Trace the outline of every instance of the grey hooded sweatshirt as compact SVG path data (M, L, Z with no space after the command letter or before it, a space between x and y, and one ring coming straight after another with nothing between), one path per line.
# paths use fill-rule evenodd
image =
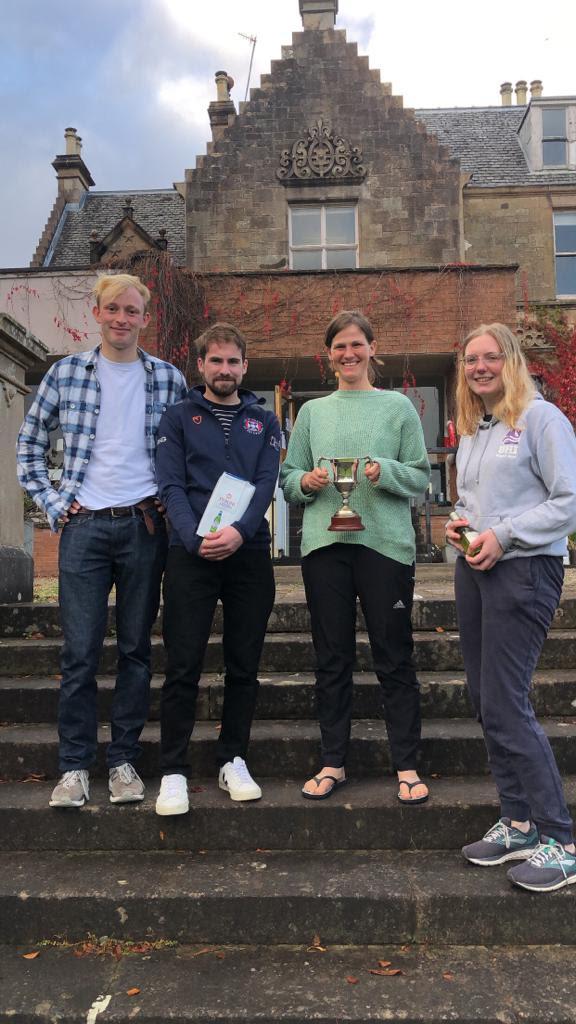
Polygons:
M480 423L474 435L462 437L457 455L457 486L459 498L455 508L479 532L492 528L504 552L503 558L538 555L563 555L566 550L566 536L576 530L576 438L571 424L557 407L536 395L522 415L516 429L511 429L498 420Z

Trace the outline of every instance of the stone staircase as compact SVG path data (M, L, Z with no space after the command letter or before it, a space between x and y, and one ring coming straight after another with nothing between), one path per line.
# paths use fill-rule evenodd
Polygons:
M400 807L390 770L377 682L371 672L369 645L359 620L357 679L348 786L325 803L311 804L300 797L301 782L318 767L318 729L314 718L313 659L306 608L298 587L283 587L271 620L260 672L262 682L249 765L263 786L264 800L255 804L234 804L217 788L213 752L223 693L218 619L207 656L194 741L190 816L158 819L153 810L157 788L158 716L163 650L155 633L151 716L143 735L142 776L149 780L147 800L141 805L114 807L108 802L103 752L108 733L115 643L111 637L102 658L100 751L92 782L90 803L80 811L50 810L47 801L56 776L59 625L54 605L0 606L0 1024L144 1021L148 1024L330 1021L489 1022L576 1022L575 932L576 886L544 897L511 889L503 869L474 869L461 859L460 845L481 835L498 815L479 726L470 718L450 587L442 593L417 600L414 611L416 650L424 713L422 773L429 778L433 798L421 808ZM576 599L568 591L559 610L535 677L534 700L563 772L573 815L576 811ZM105 956L114 939L115 956Z

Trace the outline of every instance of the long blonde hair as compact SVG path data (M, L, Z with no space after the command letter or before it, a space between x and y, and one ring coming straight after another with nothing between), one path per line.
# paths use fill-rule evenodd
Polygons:
M460 435L473 435L485 411L482 399L473 393L466 379L463 359L468 343L483 335L488 334L495 340L505 357L502 372L504 395L493 410L494 416L511 428L516 428L520 417L535 394L536 389L528 370L523 352L516 336L506 325L498 323L480 325L466 336L460 347L456 395L457 421L457 430Z

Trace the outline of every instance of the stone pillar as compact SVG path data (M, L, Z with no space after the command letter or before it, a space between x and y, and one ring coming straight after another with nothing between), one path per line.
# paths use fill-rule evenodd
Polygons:
M300 12L304 29L314 29L319 30L334 29L336 21L336 16L338 12L338 0L299 0L299 4Z
M2 513L0 517L0 603L27 602L33 599L33 559L24 549L23 493L16 478L15 461L15 447L18 431L24 416L24 396L29 392L24 382L26 371L44 362L49 352L48 348L26 331L24 327L10 316L2 312L0 316L0 478L3 484L2 503Z

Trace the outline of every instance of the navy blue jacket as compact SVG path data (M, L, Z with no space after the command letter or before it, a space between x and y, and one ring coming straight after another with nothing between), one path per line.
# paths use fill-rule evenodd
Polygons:
M204 397L204 386L197 386L190 390L186 399L168 408L162 417L158 429L156 469L160 499L166 506L171 528L170 546L183 546L191 553L197 552L203 539L196 530L219 476L225 471L251 482L257 488L246 511L234 527L241 533L246 547L268 548L270 541L270 533L265 514L272 500L278 476L280 444L280 429L276 415L262 407L264 400L244 389L239 390L240 408L233 420L227 445L223 429Z

